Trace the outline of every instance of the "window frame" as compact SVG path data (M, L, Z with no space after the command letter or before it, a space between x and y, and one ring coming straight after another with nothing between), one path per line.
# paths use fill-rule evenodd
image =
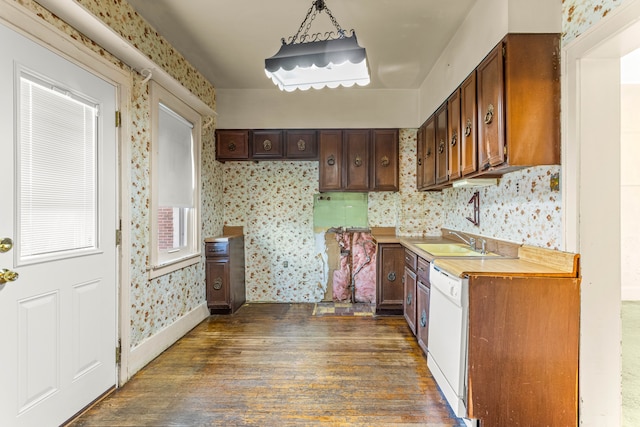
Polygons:
M202 245L200 244L201 228L201 173L202 119L199 113L193 108L152 79L149 83L150 101L150 119L151 139L150 162L150 217L151 221L150 238L150 263L149 278L151 279L162 276L200 262L202 255ZM192 137L194 164L194 178L193 213L191 217L192 229L188 231L189 244L186 251L177 251L173 257L161 257L158 247L159 241L158 237L159 225L158 221L159 179L158 171L159 165L159 115L160 103L193 124Z

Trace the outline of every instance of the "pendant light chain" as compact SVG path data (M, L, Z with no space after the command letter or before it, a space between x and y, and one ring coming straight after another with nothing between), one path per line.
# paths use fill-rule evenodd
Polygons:
M344 38L344 32L333 15L330 10L325 4L324 0L315 0L306 15L298 30L294 36L290 38L289 44L294 44L298 40L302 43L306 41L309 37L308 33L314 20L319 12L325 11L333 24L337 30L338 38ZM313 36L314 40L319 40L319 33ZM328 40L331 34L332 33L324 33ZM287 44L283 37L282 42L283 45ZM300 35L301 31L303 35Z

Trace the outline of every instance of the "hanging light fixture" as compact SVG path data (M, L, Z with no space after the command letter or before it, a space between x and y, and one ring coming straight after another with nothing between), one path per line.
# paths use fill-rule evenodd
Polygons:
M351 29L351 36L347 36L325 4L324 0L314 0L312 5L296 34L290 38L289 44L282 38L282 46L275 56L265 59L265 73L282 90L291 92L297 89L306 90L310 88L319 89L324 87L335 88L339 86L350 87L356 84L363 86L369 84L370 80L365 49L359 46L356 38L355 31ZM326 11L337 31L337 35L333 31L326 33L323 38L320 34L309 35L308 31L317 14Z

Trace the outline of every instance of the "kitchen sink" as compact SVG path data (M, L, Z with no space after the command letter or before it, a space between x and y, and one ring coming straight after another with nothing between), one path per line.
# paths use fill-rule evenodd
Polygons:
M468 245L460 243L432 243L428 244L416 244L417 247L429 253L434 256L461 257L500 257L501 255L491 252L483 254L478 251L472 250Z

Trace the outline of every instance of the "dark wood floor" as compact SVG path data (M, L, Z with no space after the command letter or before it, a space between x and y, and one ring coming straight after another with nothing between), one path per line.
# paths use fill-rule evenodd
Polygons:
M74 421L71 426L408 426L461 426L461 422L453 416L427 368L426 360L402 317L313 316L314 304L247 304L231 316L211 316L137 374L127 383Z

